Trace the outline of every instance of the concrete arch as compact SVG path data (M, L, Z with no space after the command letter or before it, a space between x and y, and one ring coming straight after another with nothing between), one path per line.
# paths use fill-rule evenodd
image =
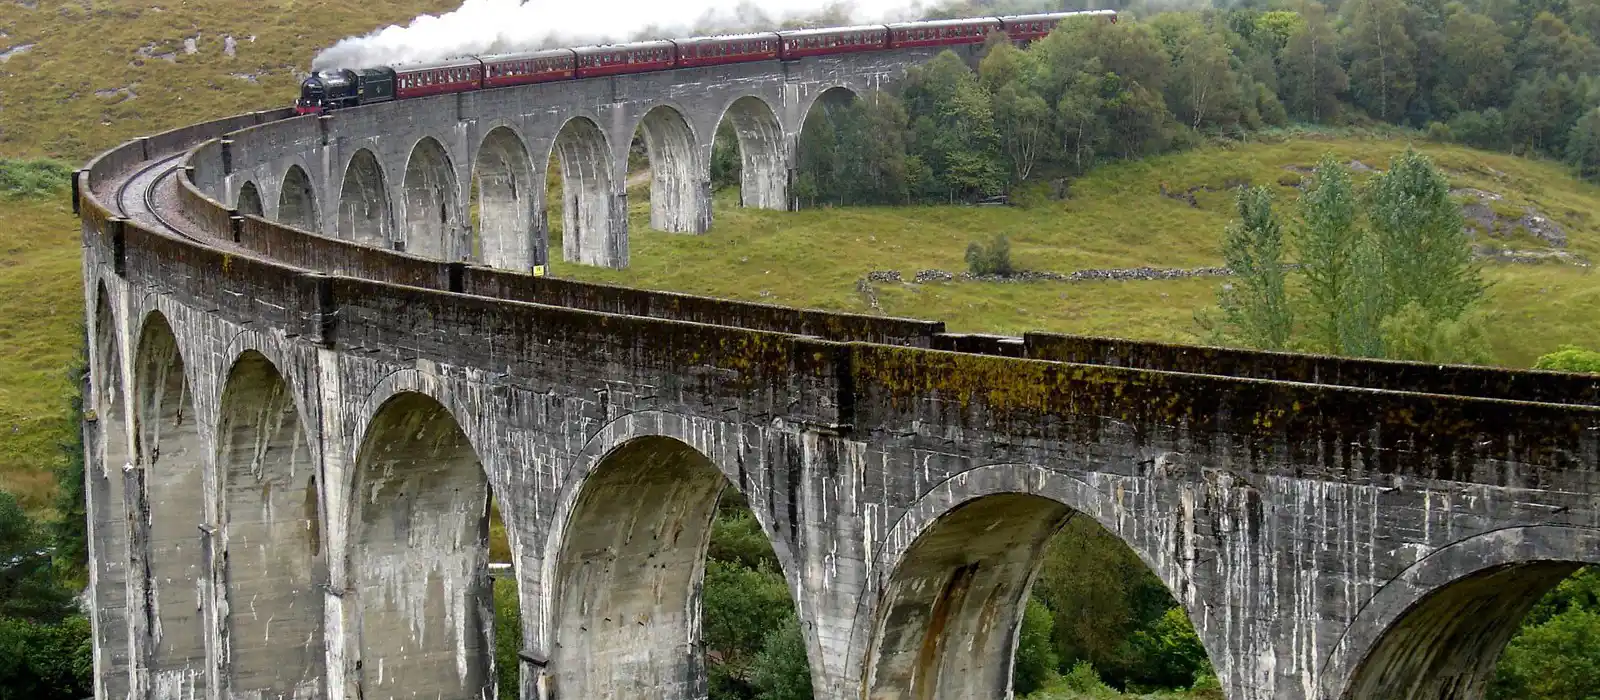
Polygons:
M393 230L393 217L388 197L385 176L380 162L370 149L361 148L353 154L345 169L338 202L338 215L334 229L338 238L373 247L387 248L395 238Z
M205 692L206 642L201 608L205 600L202 592L209 577L201 527L205 527L204 446L197 424L197 411L178 341L164 314L153 310L146 318L139 340L135 370L135 415L137 459L144 481L144 503L140 507L148 513L147 553L143 569L145 598L151 608L149 633L153 643L149 682L161 697L184 697Z
M830 114L832 110L852 103L861 97L862 91L853 86L842 84L834 84L819 89L808 97L800 106L798 113L799 118L794 132L798 135L818 105L822 106L824 115Z
M423 137L413 147L408 158L402 185L405 228L403 233L406 251L424 257L437 260L457 260L463 257L463 246L459 242L462 218L456 207L460 197L454 165L445 146L433 137Z
M869 698L941 698L1008 697L1017 629L1046 543L1072 517L1086 514L1114 534L1119 531L1115 503L1088 484L1058 472L1029 464L996 464L961 472L929 490L891 528L873 563L873 595L864 595L858 607L848 663L859 669ZM1176 591L1176 572L1162 569L1148 553L1131 546L1136 555ZM951 646L950 639L967 639L962 647Z
M399 392L383 402L367 427L355 465L357 482L350 517L350 577L359 612L356 617L363 696L373 698L488 697L493 691L493 622L490 584L487 569L488 525L488 482L479 456L449 408L421 393Z
M1600 564L1600 529L1559 525L1511 527L1480 534L1432 551L1370 597L1321 668L1321 697L1329 700L1386 697L1434 699L1485 697L1501 652L1534 604L1548 591L1584 564Z
M711 226L710 176L709 163L698 146L699 141L692 127L679 109L666 105L658 105L649 110L640 121L636 131L642 134L651 167L652 180L650 193L651 211L651 228L662 231L688 233L704 233ZM626 153L620 171L626 172Z
M604 133L593 120L582 116L569 119L558 132L551 149L560 159L563 184L562 229L563 256L566 261L620 269L626 267L628 262L626 194L619 194L613 182L611 149Z
M706 691L698 596L716 503L727 481L706 455L676 438L646 435L628 440L604 456L586 479L571 512L549 589L553 602L553 634L550 665L562 694L577 697L621 697L667 700L703 697Z
M91 369L93 390L90 406L94 409L98 427L98 439L88 480L87 504L91 525L90 558L93 563L94 632L97 697L125 698L131 686L130 641L128 623L129 526L123 479L124 469L131 462L122 377L122 350L116 312L104 281L96 285L94 320L95 353Z
M788 165L783 128L774 109L761 97L745 96L732 101L723 111L719 125L724 121L731 123L736 134L740 151L741 173L741 205L748 208L782 210L788 208Z
M289 166L283 178L276 214L277 221L288 226L310 232L320 231L320 220L315 193L310 177L299 164Z
M240 355L229 373L219 407L217 466L221 481L223 523L225 528L227 597L230 612L227 636L229 692L252 697L310 697L324 692L323 597L315 584L326 581L318 493L318 469L310 451L305 425L285 380L271 360L253 349Z
M478 194L478 225L473 233L474 243L469 251L473 260L495 268L526 271L531 269L544 233L534 214L541 201L540 190L534 183L535 168L523 139L512 127L501 125L490 130L479 145L473 172Z
M242 215L251 215L259 217L264 215L263 201L259 189L253 181L245 181L241 186L235 201L235 209Z

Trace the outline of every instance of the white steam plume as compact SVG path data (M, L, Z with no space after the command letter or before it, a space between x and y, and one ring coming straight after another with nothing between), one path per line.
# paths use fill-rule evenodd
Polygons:
M650 38L675 38L700 33L765 30L806 19L821 18L840 23L876 23L918 18L935 3L915 0L760 0L759 8L752 0L465 0L459 9L440 15L420 15L405 26L394 25L357 37L346 38L318 54L312 62L313 70L427 62L468 55L479 55Z

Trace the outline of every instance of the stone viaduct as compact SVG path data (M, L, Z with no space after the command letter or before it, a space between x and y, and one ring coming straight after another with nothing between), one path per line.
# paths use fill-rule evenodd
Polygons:
M552 148L561 154L567 191L565 256L591 264L625 264L624 151L641 122L656 161L655 226L701 232L709 220L705 163L718 119L732 118L742 137L745 205L782 207L795 136L810 104L836 85L859 90L894 72L891 63L816 62L612 79L399 103L308 119L263 111L139 139L99 156L75 177L92 364L86 415L97 697L118 700L489 698L496 692L486 546L491 502L507 528L521 612L520 698L684 700L706 696L699 593L713 509L728 487L744 494L778 555L801 621L818 699L938 700L1006 698L1019 617L1045 541L1071 518L1091 518L1127 543L1186 607L1231 699L1481 698L1499 651L1536 598L1579 565L1600 561L1600 380L1560 374L1257 353L1042 334L1013 338L955 334L932 322L811 311L582 283L526 274L543 242L541 170ZM476 164L483 174L482 231L467 235L463 188Z

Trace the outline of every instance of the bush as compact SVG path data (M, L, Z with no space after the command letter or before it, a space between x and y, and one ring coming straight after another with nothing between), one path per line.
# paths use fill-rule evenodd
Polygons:
M521 621L517 582L515 578L508 577L495 580L493 586L495 621L495 659L498 684L498 697L504 700L514 700L520 696L520 665L519 652L521 648Z
M1507 144L1505 139L1506 127L1504 118L1498 110L1491 108L1480 112L1462 112L1449 122L1448 127L1452 138L1458 142L1483 149L1504 149Z
M43 624L15 618L0 618L0 699L55 700L77 700L92 695L93 658L90 623L84 616L74 615L55 623Z
M1600 373L1600 352L1586 350L1570 345L1563 345L1556 352L1544 355L1538 359L1535 365L1536 369L1552 370L1572 372Z
M998 234L986 244L975 241L969 244L965 257L971 274L975 276L1010 276L1015 270L1011 262L1008 238L1003 234Z
M1303 176L1296 172L1289 172L1280 176L1277 181L1280 186L1294 188L1298 188L1303 184L1304 180Z
M12 198L30 198L51 196L64 191L69 185L73 171L71 167L57 161L46 159L26 160L0 158L0 193Z
M1427 126L1427 136L1428 140L1440 143L1448 143L1453 141L1453 137L1451 129L1449 125L1445 123L1437 121L1432 121Z
M1052 646L1054 623L1051 611L1036 598L1030 597L1026 604L1014 660L1013 675L1014 692L1019 696L1031 693L1049 684L1057 674L1058 657Z

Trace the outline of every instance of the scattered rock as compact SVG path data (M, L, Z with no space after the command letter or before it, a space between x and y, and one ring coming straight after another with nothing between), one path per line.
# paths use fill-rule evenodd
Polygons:
M259 74L246 73L229 73L230 77L252 83L258 83Z
M1567 241L1564 230L1547 216L1533 207L1523 206L1520 216L1511 216L1497 210L1489 203L1505 201L1502 195L1473 188L1451 189L1450 195L1460 198L1476 200L1462 204L1462 210L1469 234L1481 234L1491 237L1506 237L1521 230L1556 248L1565 248Z
M230 34L223 37L223 51L226 56L233 57L236 55L237 42Z
M1209 185L1199 185L1190 187L1184 190L1169 189L1165 182L1159 183L1159 191L1163 196L1185 202L1194 208L1199 208L1198 200L1195 196L1196 191L1217 192L1231 191L1243 187L1249 187L1252 183L1247 179L1237 179L1229 178L1220 188Z
M936 282L945 282L952 281L955 276L951 273L939 270L921 270L916 273L914 280L917 283Z
M183 39L183 50L186 55L192 55L198 53L198 36L194 37Z
M123 98L115 101L119 103L134 99L138 97L135 91L136 83L125 87L96 90L93 94L97 97L108 100L120 96Z
M1584 257L1567 251L1553 250L1519 250L1503 249L1492 246L1474 246L1474 258L1509 264L1538 264L1551 263L1568 264L1584 268L1590 267L1591 263Z
M858 281L856 285L857 292L861 295L871 309L877 311L881 311L881 307L877 296L869 280L864 278Z
M1352 160L1346 166L1354 173L1371 173L1382 172L1379 170L1371 167L1358 160Z
M899 271L890 270L888 271L873 271L868 273L866 280L870 282L902 282L902 277Z
M30 51L37 45L33 43L28 43L10 47L3 51L0 51L0 64L8 61L13 57Z
M155 58L166 60L170 62L175 62L177 57L175 52L161 50L165 47L152 43L135 50L136 56L144 59ZM142 61L136 60L133 65L142 65Z
M16 0L16 3L25 9L32 10L37 10L39 6L38 0Z

